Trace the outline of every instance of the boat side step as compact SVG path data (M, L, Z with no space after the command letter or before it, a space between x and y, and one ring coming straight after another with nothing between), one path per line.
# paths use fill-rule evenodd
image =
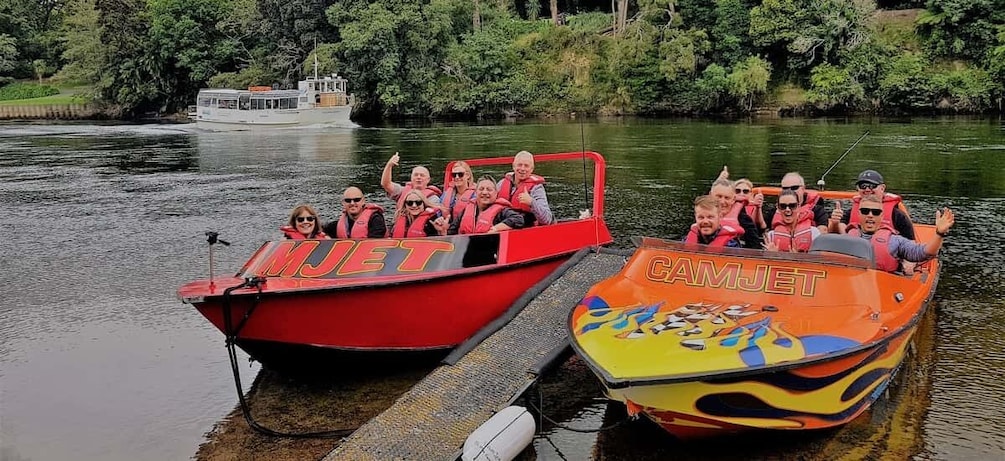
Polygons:
M467 436L498 411L516 400L538 377L534 370L542 368L541 362L568 342L566 324L569 313L591 286L617 273L625 264L625 255L602 249L600 253L577 254L581 259L573 265L564 265L555 272L564 271L557 278L543 281L548 286L508 323L451 365L441 365L396 401L391 407L362 426L327 455L323 460L454 460L460 456L462 446Z

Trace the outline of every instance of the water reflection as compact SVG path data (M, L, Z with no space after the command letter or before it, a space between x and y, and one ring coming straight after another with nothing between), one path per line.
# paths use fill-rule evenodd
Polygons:
M333 219L341 209L340 192L348 185L361 185L372 200L390 207L378 184L383 163L397 150L403 158L394 180L406 181L410 166L427 165L439 183L446 160L532 152L599 151L607 158L607 219L619 246L627 247L633 234L677 238L688 225L691 198L705 190L725 163L736 177L747 176L757 183L776 183L787 170L801 171L811 185L866 129L871 134L826 177L828 188L848 188L861 169L880 169L893 192L902 193L918 220L931 223L936 208L949 205L958 211L958 222L944 248L946 261L933 318L933 353L917 362L924 365L903 388L927 407L919 433L924 459L999 458L1005 451L1001 398L1005 385L994 377L1005 373L1000 339L1005 333L1005 309L999 271L1005 260L989 230L1005 226L1005 135L997 121L946 119L889 122L878 120L783 120L764 123L617 119L566 123L536 122L473 126L453 124L420 127L227 133L209 133L178 126L1 124L0 135L0 227L4 234L2 282L7 302L0 304L0 409L0 459L175 459L191 457L206 431L235 405L221 336L193 310L174 299L177 286L207 273L204 231L215 230L234 244L216 253L218 267L236 269L264 240L274 236L291 208L302 201L316 204L325 219ZM551 442L537 441L535 450L542 459L554 459L559 449L571 458L642 459L650 450L670 456L678 453L642 423L620 432L584 438L551 427ZM547 191L558 217L574 217L584 206L584 185L593 181L579 164L542 165L538 171L548 178ZM617 418L594 391L581 397L561 397L560 417L571 423L607 423ZM779 446L809 458L821 450L812 436L776 439ZM578 390L597 383L588 372L570 378ZM864 420L866 433L898 416ZM733 456L748 456L737 444L725 444ZM248 383L257 368L243 368ZM485 170L498 176L506 169Z

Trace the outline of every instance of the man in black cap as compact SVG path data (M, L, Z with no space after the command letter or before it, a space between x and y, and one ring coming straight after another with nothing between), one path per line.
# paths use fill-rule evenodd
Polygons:
M899 207L902 198L894 194L886 194L886 186L882 175L874 170L868 169L860 173L856 182L857 195L853 198L852 208L848 214L844 214L839 203L832 213L828 225L828 231L834 233L845 233L848 224L857 224L861 222L860 209L859 205L861 197L874 194L882 198L883 206L883 224L892 227L898 234L910 240L915 240L915 234L913 224L906 214Z

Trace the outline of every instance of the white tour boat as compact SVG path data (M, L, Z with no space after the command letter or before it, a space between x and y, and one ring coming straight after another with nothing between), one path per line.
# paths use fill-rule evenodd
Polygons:
M211 130L247 130L263 127L284 127L320 124L339 127L356 127L349 119L354 101L353 95L347 93L347 80L334 74L320 78L314 76L298 83L298 90L276 90L266 86L253 86L246 90L224 89L201 89L198 94L195 120L199 128Z

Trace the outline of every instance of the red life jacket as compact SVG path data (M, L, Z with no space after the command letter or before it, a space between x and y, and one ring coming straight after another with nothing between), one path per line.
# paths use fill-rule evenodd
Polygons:
M885 193L883 197L883 206L882 223L893 228L893 211L902 202L901 197L895 194ZM859 211L861 199L861 196L857 195L852 198L853 204L850 212L849 221L849 225L860 224L860 215Z
M889 243L894 232L892 228L884 224L871 236L870 240L873 246L876 265L877 269L889 272L894 272L898 270L900 266L899 260L891 255L889 251ZM849 225L847 234L858 237L862 235L858 224Z
M442 204L448 209L449 215L445 218L450 221L461 215L468 203L475 202L476 190L472 187L457 195L455 187L450 187L442 194Z
M808 252L812 243L812 231L813 227L812 213L800 210L796 218L796 224L795 231L790 234L789 227L780 222L775 225L769 234L769 238L775 243L780 251L785 251ZM776 216L781 215L777 211Z
M745 233L745 231L738 221L739 212L745 208L746 201L736 201L726 215L722 216L720 219L720 225L724 227L728 226L736 230L738 234L737 237L742 237Z
M487 208L479 213L477 208L477 204L472 202L467 205L461 217L458 234L476 234L488 232L494 224L493 222L496 216L504 210L512 207L509 201L497 197L496 201Z
M284 225L279 228L284 235L287 239L302 240L309 238L302 234L296 229L288 225ZM312 239L328 239L327 235L321 230L319 228L315 235Z
M427 237L425 230L426 222L434 215L436 210L427 207L422 213L415 217L410 225L407 224L407 216L399 214L395 221L391 234L391 238L410 238ZM408 226L406 230L406 225Z
M368 228L369 222L374 212L383 212L383 208L378 205L368 203L357 217L351 229L348 229L348 218L345 212L342 213L336 226L336 237L340 239L350 238L359 239L368 238Z
M537 185L542 185L546 182L543 177L532 174L526 179L522 181L514 187L513 183L514 179L514 172L508 172L504 177L500 183L498 197L511 203L510 207L520 211L529 213L532 211L530 205L525 205L517 199L524 192L529 193L532 188Z
M744 205L747 215L751 217L752 218L754 217L756 212L760 209L760 206L747 203L747 204Z
M741 233L738 229L727 225L721 225L713 241L707 245L711 247L725 247L730 240L738 239ZM691 225L691 227L685 239L685 243L691 243L698 244L699 229L696 223Z
M822 224L815 222L815 215L813 211L814 206L816 205L820 198L819 194L816 191L806 190L806 202L800 206L795 211L797 214L797 221L802 220L804 213L808 214L808 217L813 226ZM782 223L780 211L776 209L771 224L772 229Z
M405 197L414 189L410 183L405 185L402 191L397 200L397 205L398 209L402 209L404 206ZM424 190L423 188L423 193L426 198L430 198L434 196L440 197L441 191L436 185L428 184Z

